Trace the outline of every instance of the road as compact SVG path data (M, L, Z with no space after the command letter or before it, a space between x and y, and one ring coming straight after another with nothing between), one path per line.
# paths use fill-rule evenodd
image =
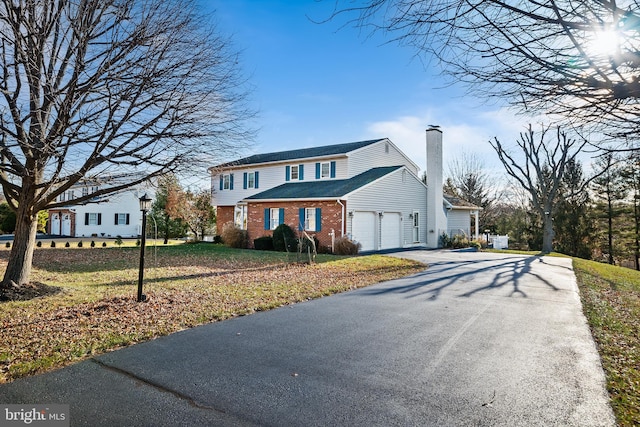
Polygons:
M188 330L94 358L57 371L0 386L0 403L70 403L72 425L139 425L408 426L613 426L614 421L604 386L604 377L595 346L582 313L570 259L520 256L472 252L416 251L395 254L429 263L429 268L420 274L337 295Z

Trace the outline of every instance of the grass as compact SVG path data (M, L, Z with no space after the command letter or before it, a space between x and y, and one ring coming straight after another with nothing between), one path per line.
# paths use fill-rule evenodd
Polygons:
M583 309L591 328L593 336L597 344L607 379L607 387L619 426L636 426L640 424L640 271L574 258L573 264L580 288Z
M58 368L94 355L205 323L273 308L364 286L421 271L425 266L414 262L385 256L349 257L319 255L317 265L296 264L296 256L282 253L232 249L211 244L147 247L144 287L148 300L143 303L136 303L139 249L134 247L82 248L38 248L35 253L31 280L62 288L59 294L30 300L0 303L0 383ZM0 251L0 269L5 265L9 251Z

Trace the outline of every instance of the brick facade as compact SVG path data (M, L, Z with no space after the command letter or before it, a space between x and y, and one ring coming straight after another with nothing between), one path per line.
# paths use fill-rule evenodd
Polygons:
M265 217L264 210L268 208L284 208L284 223L288 224L298 235L299 221L299 208L321 208L321 231L317 232L306 232L310 235L315 235L323 248L331 248L331 236L330 234L333 228L336 238L340 237L345 230L342 221L343 210L342 206L335 201L297 201L295 202L253 202L248 204L248 221L247 228L250 247L253 247L253 240L259 237L272 235L274 230L265 230ZM346 214L346 201L341 201L345 208L345 216Z
M222 233L223 226L228 222L234 222L234 212L235 206L216 206L216 226L218 236Z

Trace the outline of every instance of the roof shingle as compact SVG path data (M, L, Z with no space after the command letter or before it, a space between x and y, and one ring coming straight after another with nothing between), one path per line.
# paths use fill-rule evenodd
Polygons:
M348 179L336 180L321 180L297 183L287 183L248 197L246 200L266 200L289 199L307 199L330 198L339 198L396 170L404 166L391 166L374 168Z
M321 157L344 154L383 140L384 139L369 140L347 143L308 148L262 154L258 154L232 161L216 166L219 168L224 167L228 167L275 162L286 161L306 158Z

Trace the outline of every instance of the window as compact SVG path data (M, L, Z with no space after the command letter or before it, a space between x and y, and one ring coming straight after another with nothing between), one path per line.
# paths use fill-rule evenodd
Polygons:
M87 187L83 187L82 190L82 196L87 196L88 194L88 189Z
M413 213L413 242L416 243L420 241L419 230L419 212L415 211Z
M235 206L234 213L234 222L237 227L243 230L247 230L247 205L239 205Z
M220 174L219 188L221 191L224 190L233 190L234 188L234 174L222 174L221 176Z
M293 165L289 166L289 165L285 167L285 179L286 181L297 180L303 180L304 178L304 165L300 164L302 165Z
M332 178L336 178L336 164L335 160L330 162L321 162L323 163L318 162L315 164L316 168L316 179Z
M271 230L275 230L280 223L280 218L279 211L281 211L277 208L271 208L270 211L270 219L271 217L270 228Z
M101 214L99 213L85 213L85 225L101 225Z
M300 208L299 213L299 230L312 231L316 232L321 230L321 208Z
M59 195L59 201L61 202L63 202L67 199L65 198L66 194L64 192Z
M264 230L274 230L279 225L284 223L284 208L265 208L264 213Z
M116 225L129 225L130 223L130 214L126 213L117 213L115 214L114 223Z
M244 172L243 175L243 189L254 188L259 188L259 184L258 180L259 176L259 172L255 171L257 172ZM233 189L233 180L231 176L231 189Z
M321 164L321 178L326 178L330 177L330 163L328 162L324 162L322 163Z
M75 198L74 194L74 190L68 190L67 193L67 200L73 200Z

